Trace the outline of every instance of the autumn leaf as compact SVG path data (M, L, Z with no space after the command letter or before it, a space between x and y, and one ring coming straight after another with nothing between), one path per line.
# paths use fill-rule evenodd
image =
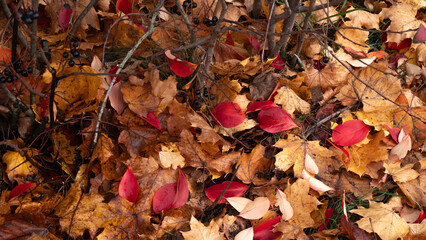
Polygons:
M247 185L241 183L235 182L231 182L230 186L227 189L224 194L222 198L218 200L218 203L224 203L226 202L226 198L236 197L240 197L247 191L248 187ZM229 183L229 181L224 181L223 183L214 185L205 189L205 193L208 198L212 201L215 201L222 193L225 189L226 187Z
M138 193L139 188L137 180L132 172L128 167L120 182L119 189L119 195L125 199L131 202L135 203L137 199Z
M220 227L218 223L213 220L210 223L207 227L192 216L191 217L190 224L191 230L186 232L181 232L184 238L184 239L193 240L222 240L222 235L219 230Z
M354 209L349 212L360 214L363 218L356 222L360 228L365 230L368 232L375 232L383 239L395 240L404 237L409 231L409 227L405 220L401 218L398 214L393 211L392 207L386 204L378 202L370 201L370 204L369 208L359 207L359 209Z

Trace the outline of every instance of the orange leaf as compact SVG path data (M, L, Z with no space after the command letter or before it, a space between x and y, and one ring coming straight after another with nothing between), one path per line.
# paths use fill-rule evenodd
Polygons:
M12 53L11 49L1 46L0 47L0 62L3 62L7 64L11 62L12 58Z

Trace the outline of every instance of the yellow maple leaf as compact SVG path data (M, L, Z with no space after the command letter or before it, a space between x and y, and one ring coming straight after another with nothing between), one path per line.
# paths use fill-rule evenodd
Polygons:
M193 216L191 216L190 224L191 230L187 232L181 232L185 240L222 240L223 236L223 233L220 233L219 228L220 230L220 226L216 221L212 220L209 225L208 227L204 226L204 224L200 222Z
M368 232L374 232L378 234L382 239L391 240L395 240L403 237L409 233L409 227L406 221L393 211L392 207L386 204L370 201L370 208L359 207L359 209L354 209L349 212L358 214L364 217L356 222L360 228L365 230Z

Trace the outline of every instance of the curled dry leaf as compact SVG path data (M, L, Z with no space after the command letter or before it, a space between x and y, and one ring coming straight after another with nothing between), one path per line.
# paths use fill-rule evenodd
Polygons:
M319 180L313 177L304 169L302 171L302 178L308 180L310 188L311 188L321 193L324 192L332 190L336 190L335 189L328 186Z
M305 163L304 165L306 170L311 173L314 174L318 174L319 172L318 166L308 153L306 153L305 156Z
M128 168L127 169L120 182L119 187L119 195L125 199L131 202L135 203L137 199L138 193L139 188L137 180L135 176L132 171Z
M247 198L241 197L229 197L231 198L226 198L226 199L231 206L235 208L238 212L242 212L247 205L249 203L253 201Z
M411 149L412 148L412 144L410 135L406 134L402 128L398 136L398 144L392 148L391 152L389 153L396 155L401 159L404 158Z
M253 227L251 227L246 229L245 229L241 231L235 236L235 240L252 240L254 236L254 232Z
M264 197L258 197L253 201L248 203L240 213L240 217L251 220L254 220L262 218L266 213L268 210L270 206L270 202L268 198Z
M290 219L293 215L293 209L285 194L285 193L278 189L277 190L277 201L284 220L286 221Z

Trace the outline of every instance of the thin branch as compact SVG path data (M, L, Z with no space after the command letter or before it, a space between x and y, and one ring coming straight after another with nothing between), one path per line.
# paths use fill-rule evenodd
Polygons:
M91 0L89 4L86 7L80 14L76 20L73 24L73 26L70 32L67 37L65 45L66 44L70 43L71 40L78 28L81 22L84 18L88 12L99 0Z
M155 9L152 16L149 30L144 34L127 54L123 61L118 65L118 70L117 68L116 74L119 74L124 67L127 62L142 42L149 36L154 32L154 25L159 11L164 2L164 0L159 0ZM99 113L96 124L94 136L93 143L89 156L91 156L97 144L97 142L99 134L99 130L100 124L104 109L105 109L108 98L112 88L116 81L117 77L116 75L112 80L106 93L101 107Z

